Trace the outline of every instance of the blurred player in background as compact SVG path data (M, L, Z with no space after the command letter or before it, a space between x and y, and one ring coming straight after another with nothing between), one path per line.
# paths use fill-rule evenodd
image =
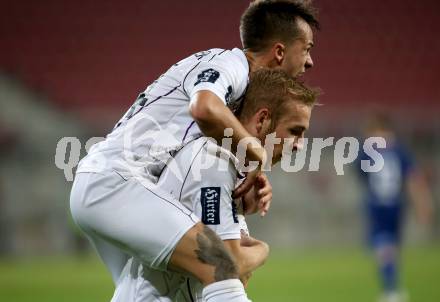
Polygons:
M252 272L264 263L268 255L268 247L265 243L250 237L243 214L254 214L258 209L252 199L233 200L232 194L238 183L243 180L244 176L239 169L240 162L230 151L217 145L204 136L191 142L178 152L161 175L158 185L165 191L169 193L197 215L205 225L213 230L223 241L228 250L237 262L240 278L246 285ZM269 163L274 164L281 160L282 153L295 151L301 147L301 141L309 125L311 112L317 96L316 92L302 85L282 71L264 69L253 73L244 98L244 104L239 116L239 120L250 134L262 141L266 141L266 147L272 156ZM154 302L160 297L161 301L202 301L202 284L193 278L171 273L155 271L143 266L137 259L131 259L125 268L116 290L112 302Z
M205 298L209 301L227 301L231 291L239 290L243 295L235 301L244 301L245 293L240 282L234 261L229 256L219 238L201 223L196 216L155 185L166 164L185 145L203 135L214 138L220 143L225 128L232 128L232 152L240 140L251 135L232 113L241 107L242 98L247 86L249 73L264 67L284 70L290 75L295 77L300 75L313 65L310 53L313 43L313 28L318 26L312 7L300 2L279 0L275 1L260 1L253 4L243 14L240 28L243 50L212 49L195 54L175 64L141 94L136 102L121 119L105 140L93 146L86 157L79 163L71 195L71 209L73 218L94 244L101 257L109 268L116 283L128 257L135 256L150 267L162 270L170 268L183 270L196 276L206 287ZM251 186L260 191L256 180L265 179L261 172L267 156L263 147L254 139L255 144L247 148L246 159L259 162L257 169L248 173L246 179L234 194L241 196L246 193L253 195ZM266 190L256 196L262 216L269 210L271 189L267 180L262 182ZM201 237L210 242L210 254L218 257L208 263L201 261L195 251L209 252L196 241Z
M426 225L431 222L432 214L432 198L426 182L416 167L412 157L402 144L398 140L388 117L379 113L371 117L367 125L365 133L367 137L383 137L386 141L386 148L377 150L384 157L384 165L381 171L374 173L363 172L360 168L361 160L369 160L365 153L361 153L359 159L359 166L362 182L366 187L365 204L369 234L369 240L375 252L383 293L379 302L399 302L408 300L408 296L399 288L399 255L404 214L406 207L406 195L408 195L414 207L419 222Z

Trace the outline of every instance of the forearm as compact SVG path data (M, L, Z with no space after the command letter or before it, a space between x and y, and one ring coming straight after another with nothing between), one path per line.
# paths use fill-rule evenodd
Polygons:
M269 254L269 246L264 242L256 240L258 242L254 246L246 247L242 247L242 251L243 255L238 263L239 271L239 276L245 276L251 273L264 264Z
M244 277L248 275L254 271L259 267L264 264L269 254L269 246L264 242L255 239L249 236L242 236L242 240L225 240L224 243L226 247L230 252L235 259L238 266L239 272L240 277Z
M190 111L192 116L205 136L214 138L220 145L224 135L224 129L228 128L232 128L232 143L231 150L235 155L239 142L246 137L253 138L250 134L243 126L230 110L226 107L222 101L212 93L208 91L201 91L197 93L195 100L191 106ZM254 137L255 146L248 145L247 149L246 158L250 160L262 162L265 160L265 150L258 141Z
M425 180L419 172L415 172L409 177L407 185L409 195L412 202L414 206L419 222L426 224L428 224L431 222L433 209L433 203L432 196L430 192L429 188Z

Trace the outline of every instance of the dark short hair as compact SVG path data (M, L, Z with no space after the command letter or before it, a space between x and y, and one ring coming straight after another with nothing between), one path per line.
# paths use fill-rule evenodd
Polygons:
M312 107L315 105L320 91L317 89L308 87L281 69L272 69L262 68L250 74L250 81L244 98L243 103L239 116L240 119L247 119L254 115L260 108L268 108L271 113L273 122L277 122L280 117L285 113L285 104L292 102L297 102Z
M316 17L316 10L311 6L310 1L280 0L261 0L259 1L254 1L246 10L241 17L240 26L240 34L243 48L251 51L258 52L266 49L272 43L277 40L286 43L290 42L299 37L300 33L297 23L299 17L309 24L312 28L319 29L319 23Z
M365 126L365 130L368 131L375 131L379 130L384 131L388 131L394 129L393 124L391 119L390 116L383 112L374 112L367 120Z

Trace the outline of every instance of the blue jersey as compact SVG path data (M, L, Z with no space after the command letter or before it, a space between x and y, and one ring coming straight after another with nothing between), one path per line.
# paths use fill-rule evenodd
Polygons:
M368 223L369 221L371 241L375 242L385 240L399 240L402 215L405 204L405 186L407 179L413 168L413 162L411 157L402 145L396 143L384 149L376 150L384 157L384 166L382 170L378 172L367 173L360 170L360 160L372 160L363 152L360 154L358 167L361 172L361 178L365 185L366 190L365 201Z
M368 173L361 171L362 179L366 186L366 202L373 206L390 207L396 207L403 203L405 199L404 189L407 177L410 174L413 167L413 163L412 159L406 150L399 144L395 144L384 149L377 149L384 159L384 164L383 169L377 172ZM362 151L359 158L361 160L370 160L370 158Z

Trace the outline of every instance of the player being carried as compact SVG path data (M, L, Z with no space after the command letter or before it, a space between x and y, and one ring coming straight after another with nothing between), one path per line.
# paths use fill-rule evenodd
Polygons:
M310 53L313 43L312 28L318 26L312 8L299 2L278 0L254 2L242 15L240 31L244 49L213 49L195 54L175 64L156 81L145 90L104 141L93 146L86 157L79 163L71 195L71 210L73 218L93 243L116 283L128 259L133 256L150 268L162 270L173 269L187 272L195 276L205 287L204 295L211 301L246 301L246 296L238 277L237 265L229 255L218 237L201 223L196 215L183 206L171 196L156 186L157 181L166 164L185 145L203 135L221 141L225 127L232 129L232 152L236 150L238 142L251 135L232 113L242 105L242 98L247 86L249 73L264 67L284 70L291 76L296 77L313 65ZM247 148L246 159L259 162L257 169L248 173L246 180L235 192L236 196L255 197L262 215L268 211L272 194L270 184L260 170L266 159L266 153L261 144L256 143ZM210 243L212 259L209 263L201 261L194 250L204 250L206 246L199 246L200 237ZM231 300L229 293L241 285L240 294Z

